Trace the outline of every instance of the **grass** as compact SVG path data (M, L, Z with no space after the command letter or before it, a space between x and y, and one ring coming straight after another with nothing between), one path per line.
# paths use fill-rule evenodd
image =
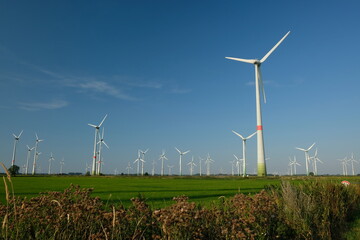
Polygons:
M92 177L76 176L20 176L12 178L15 190L15 195L28 198L36 196L41 192L54 191L62 191L70 186L70 184L79 185L83 188L94 188L93 196L98 196L101 200L111 203L121 203L125 206L129 206L131 203L130 199L139 196L139 194L143 195L151 206L157 208L167 206L173 203L172 198L175 196L184 195L188 196L191 201L207 205L214 201L217 201L220 196L230 197L238 193L252 194L260 191L267 185L276 185L280 184L280 178L246 178L246 179L234 177L152 177L121 176L117 177L111 176ZM1 183L0 188L0 201L5 203L5 192L4 187Z

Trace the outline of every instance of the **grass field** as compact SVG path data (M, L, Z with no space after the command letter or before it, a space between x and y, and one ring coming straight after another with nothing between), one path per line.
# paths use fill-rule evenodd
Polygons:
M109 177L103 176L99 177L69 176L34 176L21 176L12 178L16 196L27 197L27 198L37 196L40 192L55 191L62 191L70 186L70 184L79 185L83 188L94 188L93 196L98 196L104 201L109 201L109 203L121 203L126 206L129 206L131 198L139 196L140 193L146 198L148 203L154 207L161 207L171 204L173 196L186 195L192 201L206 205L213 201L217 201L220 196L230 197L239 192L246 193L255 193L259 191L269 184L276 185L280 183L280 178L248 178L246 179L234 177L136 177ZM0 202L5 202L4 186L0 183Z
M90 177L80 176L19 176L12 178L14 186L15 195L28 198L36 196L41 192L56 191L62 191L70 186L70 184L78 185L84 188L94 188L93 196L99 196L104 202L115 203L121 203L125 206L129 206L131 202L130 199L141 194L146 198L148 203L153 207L157 208L166 206L171 204L173 196L185 195L189 197L191 201L205 205L209 205L213 201L217 202L220 196L230 197L240 192L245 194L258 192L267 185L278 185L284 179L294 181L302 181L304 177L287 178L269 177L265 178L249 177L251 178L231 177L164 177L108 176L94 176ZM315 180L327 180L339 182L345 179L342 177L319 177L308 179ZM4 185L0 183L0 201L5 203L5 194ZM360 177L347 177L347 179L356 184L360 182Z

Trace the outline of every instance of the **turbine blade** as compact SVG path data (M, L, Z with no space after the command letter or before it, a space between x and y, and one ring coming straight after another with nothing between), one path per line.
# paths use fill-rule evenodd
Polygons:
M248 63L253 64L257 61L254 59L244 59L238 58L228 57L224 57L227 59L238 61Z
M23 130L22 130L19 135L18 138L20 138L23 132Z
M103 141L102 142L109 150L109 146L105 143L107 142Z
M315 144L314 142L307 150L307 151L311 150L311 149Z
M245 139L242 135L233 130L231 131L238 136L243 140Z
M107 113L101 122L98 127L102 127L101 126L107 117Z
M146 154L148 152L149 148L142 153Z
M97 128L97 126L92 124L87 124L92 127Z
M13 132L12 136L13 134L14 138L18 138L17 137Z
M187 154L187 153L191 151L189 150L185 152L183 152L183 155Z
M296 147L296 149L303 151L307 151L305 149Z
M274 46L260 61L261 63L265 61L271 54L282 42L290 33L290 31Z
M246 139L250 139L252 137L256 134L257 134L257 131L247 137Z
M258 74L257 75L259 79L259 86L261 90L263 96L264 102L265 104L266 102L266 98L264 86L262 78L261 69L260 71L260 66L258 66L257 69Z
M181 151L177 148L175 146L175 148L179 153L180 155L181 153Z

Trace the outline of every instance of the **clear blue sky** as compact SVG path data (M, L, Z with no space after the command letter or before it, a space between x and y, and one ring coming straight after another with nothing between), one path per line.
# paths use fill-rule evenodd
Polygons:
M227 60L225 56L244 58L262 58L289 29L291 33L261 67L268 101L263 107L263 121L268 173L287 173L288 157L296 155L302 166L297 169L300 174L305 172L304 155L294 147L308 148L315 141L323 164L319 165L319 173L342 173L342 168L337 160L353 153L360 159L359 121L360 117L359 104L360 70L358 66L360 51L360 2L354 1L166 1L0 1L0 145L1 161L10 166L13 142L12 133L24 132L18 146L17 165L23 165L26 158L26 145L34 146L36 132L44 141L38 146L42 154L39 161L43 172L47 172L49 154L53 151L56 161L53 165L54 173L60 169L59 161L64 157L65 161L64 171L84 171L86 162L91 163L94 131L87 123L98 124L106 113L105 140L110 148L103 151L105 173L112 173L115 168L124 173L128 162L133 162L137 156L137 150L149 148L145 171L151 172L151 162L158 159L162 149L166 149L169 160L166 164L175 165L173 172L178 173L178 155L174 148L192 151L184 157L184 173L189 173L185 164L194 156L196 160L209 153L215 162L211 171L230 173L233 154L241 155L241 140L231 132L232 129L247 136L256 130L255 106L254 67L248 64ZM256 166L256 138L248 141L248 169L251 174ZM157 161L156 172L160 170L160 161Z

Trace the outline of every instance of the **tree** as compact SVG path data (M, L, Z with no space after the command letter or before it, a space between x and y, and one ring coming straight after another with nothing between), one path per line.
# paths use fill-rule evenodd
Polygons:
M16 165L12 165L14 166L11 166L8 170L12 177L13 176L17 176L15 175L19 174L20 167Z

